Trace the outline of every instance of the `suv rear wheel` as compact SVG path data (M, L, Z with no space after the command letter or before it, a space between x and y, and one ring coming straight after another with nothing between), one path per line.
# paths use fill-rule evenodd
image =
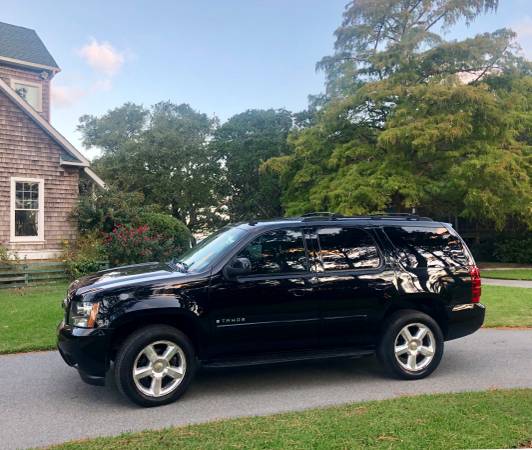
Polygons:
M412 310L405 310L394 313L389 319L378 348L377 354L381 362L390 373L402 379L419 379L428 376L437 368L443 355L444 343L443 335L439 326L430 316L421 312Z
M189 339L181 331L166 325L154 325L140 329L128 337L119 350L115 363L115 378L118 389L131 400L142 406L157 406L173 402L183 394L191 380L195 369L195 360L193 347Z

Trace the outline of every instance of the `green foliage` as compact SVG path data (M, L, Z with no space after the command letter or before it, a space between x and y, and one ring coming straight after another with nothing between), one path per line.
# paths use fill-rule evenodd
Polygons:
M76 279L99 270L103 267L107 257L103 242L103 234L94 230L81 235L74 241L65 243L65 247L63 255L67 273L70 279Z
M4 246L0 244L0 264L9 264L10 262L10 257L8 249Z
M529 233L515 236L505 236L498 240L495 244L494 254L497 261L506 262L522 263L527 264L532 264L532 237Z
M81 116L79 120L78 131L82 132L83 145L87 147L98 147L103 149L107 153L113 153L121 149L125 143L138 141L141 137L147 123L149 115L149 111L142 106L127 102L122 106L111 111L99 118L88 115Z
M161 212L159 206L145 205L142 194L122 192L114 188L81 197L79 205L74 214L78 221L81 236L73 246L67 248L65 258L69 274L75 278L97 270L101 267L100 261L108 259L113 265L166 259L180 254L191 246L193 239L190 231L184 224L170 214ZM139 246L135 247L138 239L146 237ZM131 230L132 235L127 234L124 230Z
M19 262L19 258L16 252L12 251L11 251L6 247L4 245L0 244L0 265L10 265L15 264Z
M223 178L220 162L208 144L218 120L195 111L187 104L178 105L168 102L162 102L155 105L148 111L137 105L128 104L109 112L102 117L84 116L78 128L81 132L86 146L94 146L103 150L103 154L94 164L97 171L113 187L122 192L142 192L142 205L157 204L162 211L168 211L192 230L197 231L213 226L220 222L220 207Z
M500 231L510 222L532 227L531 151L532 105L532 81L530 63L514 55L513 31L499 30L459 42L446 42L433 31L438 24L448 27L460 20L471 21L482 12L496 7L497 1L467 0L457 2L453 0L364 0L350 3L344 15L344 21L336 33L335 55L320 62L328 76L328 94L307 128L296 129L289 138L294 150L293 154L269 160L263 166L279 174L283 188L282 203L289 215L320 209L352 214L392 210L398 212L416 210L437 218L460 217ZM468 73L473 81L466 85L461 79Z
M165 238L150 230L148 226L144 225L136 227L128 225L119 225L111 232L106 235L104 243L110 261L113 266L146 262L168 260L172 257L177 255L172 240Z
M137 192L125 192L111 186L108 190L100 190L92 194L81 196L78 205L73 214L78 223L79 232L83 233L90 232L95 230L106 233L110 232L119 224L139 224L140 220L140 215L143 210L144 198L142 194Z
M272 172L259 170L261 164L270 158L290 154L290 148L287 142L287 137L292 125L292 114L285 110L271 110L250 110L232 117L219 128L215 132L211 147L224 163L225 177L227 182L226 191L229 195L228 213L233 221L255 218L277 217L282 215L280 200L281 191L277 175Z
M358 88L358 82L380 80L393 76L403 82L422 82L442 71L454 73L461 71L481 71L497 62L502 56L509 57L509 47L505 45L484 45L480 37L460 42L444 42L442 37L435 32L438 28L445 31L462 19L470 23L481 13L496 10L499 0L358 0L349 2L346 8L341 26L335 32L336 38L334 55L323 58L317 67L326 70L328 92L330 96L343 96L354 88ZM487 41L493 41L486 34ZM427 70L427 66L436 70Z
M150 231L156 234L165 241L170 241L173 243L174 253L179 254L190 248L193 242L193 238L188 228L181 222L171 215L158 212L147 211L140 214L139 222L149 227Z

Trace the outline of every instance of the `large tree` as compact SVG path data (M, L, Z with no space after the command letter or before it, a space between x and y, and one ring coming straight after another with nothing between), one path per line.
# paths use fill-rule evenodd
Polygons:
M347 5L342 25L336 32L335 55L323 59L318 65L327 72L327 87L324 105L309 128L294 132L290 138L295 150L292 155L267 161L266 167L280 172L284 187L283 202L289 214L315 210L331 210L347 213L363 213L388 210L409 211L414 208L441 218L464 217L502 228L507 221L515 219L531 225L530 146L529 133L532 121L530 64L515 54L514 32L504 29L460 41L445 41L436 30L448 28L460 20L471 21L479 14L497 7L496 0L355 0Z
M286 139L292 127L292 114L288 111L282 109L278 110L249 110L232 117L216 130L211 146L223 161L226 176L228 200L227 204L229 217L235 221L253 218L260 218L282 216L282 211L280 202L281 192L278 176L270 171L259 171L260 164L271 158L289 154L290 149Z
M83 116L79 126L86 147L96 146L102 150L102 155L95 163L95 167L108 183L121 190L128 192L141 192L147 204L156 204L183 222L193 231L199 231L211 227L220 221L220 188L222 177L220 162L208 145L218 121L196 111L186 104L177 105L169 102L161 102L148 109L138 105L128 104L109 112L101 117Z

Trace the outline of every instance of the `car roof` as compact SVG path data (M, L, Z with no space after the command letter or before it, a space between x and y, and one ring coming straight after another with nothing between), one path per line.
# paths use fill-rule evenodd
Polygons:
M441 222L432 220L431 218L418 216L413 214L380 214L360 216L350 216L348 217L336 214L326 213L313 213L297 217L280 218L263 220L254 220L235 224L242 228L250 229L265 228L275 228L293 225L300 226L332 226L347 225L370 226L397 226L432 227L440 227L449 225Z

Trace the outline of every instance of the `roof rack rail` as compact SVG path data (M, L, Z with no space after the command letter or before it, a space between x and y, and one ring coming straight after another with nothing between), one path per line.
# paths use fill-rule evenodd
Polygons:
M303 221L331 220L331 221L343 219L359 219L374 220L389 219L413 221L432 221L433 219L410 213L376 213L364 215L344 216L342 214L329 212L310 212L312 213L307 213L300 216Z
M302 220L304 221L321 220L335 220L345 217L342 215L337 213L327 212L313 212L309 213L306 213L301 215Z
M368 215L369 218L376 219L392 219L409 220L413 220L432 221L432 219L428 217L425 217L410 213L376 213Z

